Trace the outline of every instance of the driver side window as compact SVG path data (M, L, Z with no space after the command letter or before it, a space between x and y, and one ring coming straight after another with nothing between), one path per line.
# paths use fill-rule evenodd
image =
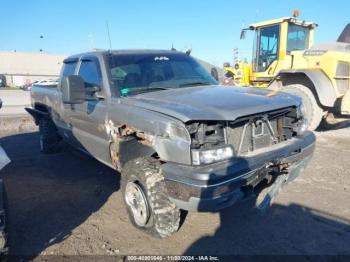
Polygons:
M81 63L79 70L79 74L82 78L86 84L86 86L95 86L100 87L101 85L101 76L98 64L94 61L90 60L83 60Z

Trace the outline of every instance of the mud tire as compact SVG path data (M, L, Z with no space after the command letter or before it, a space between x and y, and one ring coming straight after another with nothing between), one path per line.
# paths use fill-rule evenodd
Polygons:
M59 135L56 127L52 120L48 117L42 117L39 121L39 125L40 145L40 151L45 154L47 154L56 153L59 149L59 145L60 137Z
M143 231L156 237L163 238L168 237L177 232L180 224L180 211L175 204L170 201L167 194L164 178L160 173L160 162L156 159L149 157L143 157L127 162L123 168L122 175L122 189L124 202L131 221L136 228L143 230ZM148 203L149 211L149 217L147 223L143 226L137 225L132 211L126 200L126 186L129 181L137 184L142 189Z

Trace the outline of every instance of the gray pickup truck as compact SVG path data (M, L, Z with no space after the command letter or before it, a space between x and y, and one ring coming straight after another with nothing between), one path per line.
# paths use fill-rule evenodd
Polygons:
M32 87L32 108L26 108L39 126L41 152L51 153L56 151L62 139L121 173L121 186L126 208L132 222L136 227L160 237L169 236L178 230L180 221L180 210L199 211L216 211L227 207L249 196L257 195L257 190L263 183L269 189L259 206L268 206L271 200L282 187L297 176L307 163L314 151L315 135L305 129L300 99L285 93L249 88L219 86L214 77L189 55L178 51L152 50L122 50L118 51L99 51L70 56L64 62L58 87Z

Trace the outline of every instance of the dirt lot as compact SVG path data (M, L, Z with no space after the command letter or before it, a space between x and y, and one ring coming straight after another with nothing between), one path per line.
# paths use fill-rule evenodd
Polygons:
M252 201L247 201L217 213L189 213L178 234L166 240L154 239L133 228L128 220L119 188L119 174L88 157L64 145L61 153L53 155L43 155L39 153L38 132L2 134L0 142L13 162L0 172L5 181L7 188L9 204L9 218L10 250L11 254L36 256L40 254L98 254L102 255L115 254L346 254L350 255L350 131L349 124L335 125L331 130L316 133L318 140L315 155L309 166L300 177L281 192L271 208L263 212L251 208Z

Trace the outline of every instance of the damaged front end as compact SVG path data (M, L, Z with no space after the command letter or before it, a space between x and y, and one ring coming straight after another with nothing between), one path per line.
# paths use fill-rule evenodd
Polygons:
M191 166L183 166L167 163L162 166L171 199L181 208L189 210L204 211L212 211L226 207L247 196L255 193L261 184L269 185L270 191L266 199L260 207L268 206L283 186L295 178L306 165L312 154L314 149L315 136L310 132L303 130L303 120L297 107L293 107L244 117L231 121L218 122L212 121L190 122L186 124L191 138Z
M141 121L131 127L130 125L114 125L114 123L110 121L106 126L106 130L110 137L110 153L112 164L117 170L121 170L125 163L133 159L143 156L154 156L164 162L173 162L184 165L191 165L190 149L191 141L188 131L182 123L175 121L170 121L166 118L163 122L160 117L154 125L146 124ZM143 124L142 129L136 126L138 124Z

